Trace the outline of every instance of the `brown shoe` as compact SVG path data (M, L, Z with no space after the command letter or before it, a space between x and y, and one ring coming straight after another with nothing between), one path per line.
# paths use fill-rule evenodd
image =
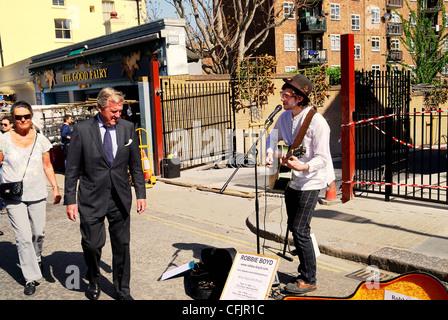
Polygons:
M290 293L301 294L313 291L317 289L317 285L313 284L307 283L300 279L298 279L293 283L289 283L285 286L285 290Z

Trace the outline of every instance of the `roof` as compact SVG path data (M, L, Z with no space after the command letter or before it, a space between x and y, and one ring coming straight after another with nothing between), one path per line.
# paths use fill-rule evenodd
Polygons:
M83 56L94 54L113 49L157 39L162 38L161 31L170 26L185 27L185 20L176 18L166 18L157 20L137 26L118 31L110 34L84 41L40 54L31 57L30 69L39 67L50 64L61 62L72 59L78 54L83 54Z

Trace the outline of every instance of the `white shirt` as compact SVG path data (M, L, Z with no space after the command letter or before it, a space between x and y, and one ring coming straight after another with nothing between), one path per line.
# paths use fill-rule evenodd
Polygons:
M311 122L302 143L306 149L305 154L298 160L309 165L308 171L300 171L292 170L292 180L288 186L296 190L317 190L325 188L330 182L334 180L334 173L329 143L330 139L330 129L328 124L321 114L316 113ZM292 111L288 110L284 111L279 117L273 129L268 136L266 150L273 153L276 146L279 141L283 141L291 147L297 134L311 107L308 107L293 118Z
M113 154L115 158L118 146L116 134L116 130L115 126L110 126L112 127L108 127L108 129L110 133L112 144L113 150ZM99 124L102 141L103 143L104 139L104 134L105 136L106 129L101 119L98 114L98 122Z
M22 201L36 201L44 199L48 196L46 184L46 177L43 168L42 156L44 152L49 152L52 146L49 140L43 134L38 134L36 144L33 151L33 144L26 148L17 147L11 140L10 135L10 131L0 136L0 150L3 154L4 158L2 163L3 171L2 182L15 182L23 180L23 194L21 198ZM30 157L28 168L26 166ZM25 176L23 176L26 170Z

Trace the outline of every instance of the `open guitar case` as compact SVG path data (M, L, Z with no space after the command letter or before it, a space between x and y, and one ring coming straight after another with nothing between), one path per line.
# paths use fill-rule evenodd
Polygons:
M219 300L237 251L233 248L218 248L213 247L209 248L206 248L201 251L201 258L199 263L195 263L194 267L186 274L185 279L186 293L194 299L202 299Z

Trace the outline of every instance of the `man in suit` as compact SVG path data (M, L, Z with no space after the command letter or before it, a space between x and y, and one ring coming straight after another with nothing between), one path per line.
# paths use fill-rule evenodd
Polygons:
M87 279L89 283L86 295L89 299L96 300L100 294L100 275L99 264L101 257L101 250L105 243L106 238L104 220L108 219L113 258L112 264L113 274L113 283L120 300L131 300L129 284L130 280L130 253L129 249L130 235L130 212L132 201L131 188L128 173L128 168L134 184L137 201L137 211L140 215L146 208L146 191L137 137L135 132L133 123L119 118L123 108L124 97L122 93L110 88L105 88L99 93L97 102L99 112L95 117L77 124L73 129L67 161L65 176L65 189L64 202L69 220L76 221L79 214L82 239L81 242L87 267Z

